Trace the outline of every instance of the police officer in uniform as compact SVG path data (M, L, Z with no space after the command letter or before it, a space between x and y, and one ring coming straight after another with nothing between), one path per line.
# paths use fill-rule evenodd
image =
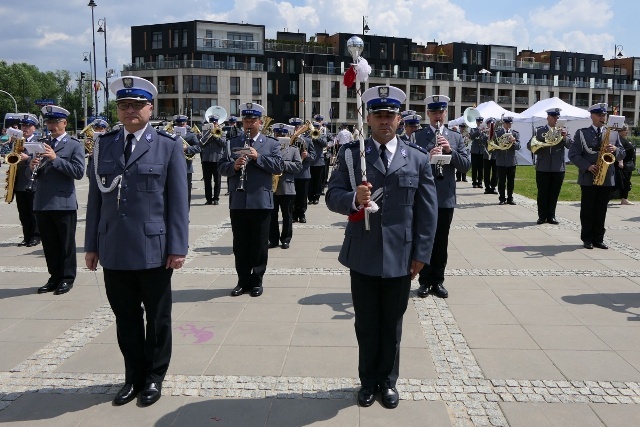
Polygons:
M362 386L358 394L359 405L365 407L373 404L377 390L381 390L382 404L388 408L395 408L399 401L396 384L399 373L399 356L403 315L407 307L411 281L430 259L436 225L437 209L436 191L427 153L416 145L404 142L395 135L400 121L399 107L406 99L404 92L392 86L376 86L365 91L361 97L368 110L367 120L372 136L365 141L367 186L361 183L359 142L354 142L344 145L338 154L337 165L330 178L325 202L331 211L350 216L338 261L350 269L352 298L355 314L355 329L359 347L359 377ZM369 215L370 231L365 231L365 222L361 217L362 205L366 205L373 200L380 209Z
M309 184L308 197L309 204L318 204L324 188L323 185L323 177L325 165L325 161L324 150L327 146L327 141L326 136L322 134L319 123L314 121L313 127L320 131L320 136L312 141L316 155L315 159L311 165L310 172L311 170L311 179Z
M488 151L488 140L489 134L484 141L484 146L485 150L483 154L483 169L485 189L484 194L497 194L496 188L497 184L497 167L495 155L491 152ZM486 123L488 129L492 123L495 125L496 120L493 118L488 118L485 123ZM495 137L495 128L494 130L494 139Z
M462 123L458 126L454 126L451 130L458 132L462 135L463 135L463 140L468 149L470 147L469 146L465 136L465 132L469 132L468 131L466 123ZM456 171L456 182L468 182L466 175L467 174L457 170Z
M470 155L461 135L445 127L449 97L442 95L433 95L425 98L427 113L429 120L429 126L416 133L416 144L428 151L431 156L442 154L451 156L451 162L441 166L441 175L433 165L438 202L437 228L434 241L433 251L427 266L421 270L419 279L420 287L418 291L418 296L425 298L429 293L442 298L448 298L448 292L443 285L445 270L448 258L448 238L456 201L456 191L455 170L466 172L470 166ZM440 128L437 128L439 122Z
M317 156L314 145L306 135L301 135L297 137L295 144L298 145L302 162L302 169L294 174L295 193L293 207L293 222L307 223L306 215L309 186L311 175L310 168ZM294 117L289 120L290 125L294 125L294 132L304 124L300 118Z
M20 161L17 163L14 187L14 193L18 212L23 232L23 241L18 244L18 246L34 247L40 243L40 234L33 209L33 205L34 193L26 191L29 180L30 171L28 171L28 165L30 158L25 147L20 156ZM25 144L29 142L35 142L35 138L34 133L39 124L37 117L32 114L22 114L20 124Z
M218 171L218 166L219 162L226 154L227 139L223 132L222 136L218 138L211 135L207 141L202 141L200 153L205 191L205 205L218 205L220 192L221 182L220 175ZM219 116L213 115L209 118L209 122L214 125L218 125Z
M476 117L476 128L470 129L469 134L471 141L470 153L471 157L472 185L473 188L483 188L482 184L483 178L483 157L486 150L487 136L483 129L483 125L484 117Z
M85 261L88 269L95 270L99 261L103 269L107 297L115 315L118 341L125 363L125 384L112 401L116 406L131 402L140 392L140 404L144 406L154 404L161 397L161 386L170 362L172 342L171 325L171 279L173 271L183 266L188 247L188 205L186 165L181 141L162 130L156 131L149 123L157 90L153 84L143 78L126 76L113 81L110 88L116 97L118 119L123 123L123 129L113 130L98 139L94 153L96 168L91 174L87 210L85 242Z
M572 141L565 128L561 129L562 139L559 143L553 146L538 149L535 154L535 159L537 194L538 217L537 224L542 224L546 222L553 224L559 224L556 218L556 208L558 199L565 176L565 148L570 148ZM548 132L550 128L555 128L561 113L561 108L552 108L547 110L547 125L536 128L534 138L541 142L545 141L544 134ZM531 139L527 144L527 148L531 151Z
M30 178L35 172L33 208L40 233L45 257L50 278L46 284L38 289L38 293L45 293L53 291L57 296L71 291L77 273L76 246L75 236L76 232L78 206L74 180L82 179L85 168L84 148L78 140L68 135L65 130L70 112L60 106L50 105L41 109L50 136L39 141L44 142L44 153L30 161L30 168L25 171Z
M254 298L263 294L263 276L266 270L268 255L269 227L273 206L272 175L283 173L284 165L280 152L280 142L272 137L268 137L261 133L262 119L265 110L261 105L254 103L240 104L244 131L244 136L230 139L230 150L225 158L220 161L219 170L222 176L228 177L230 196L229 200L231 222L233 234L233 249L238 280L238 284L231 292L231 296L239 296L248 291Z
M495 149L494 156L496 160L498 182L499 202L500 206L506 204L512 205L516 204L513 198L513 194L517 160L516 152L522 147L520 145L519 132L511 129L513 118L509 116L503 116L503 127L496 130L496 138L499 138L506 134L510 135L509 140L514 143L508 150L501 150ZM506 198L505 195L505 187L506 189Z
M192 176L194 171L193 166L193 156L196 154L201 152L201 145L200 147L198 136L194 133L187 126L188 117L185 115L175 115L173 119L174 123L174 128L183 128L186 130L186 134L181 138L189 144L183 147L187 168L188 196L189 207L191 203L192 183Z
M588 110L591 114L592 126L580 129L576 132L568 154L569 160L579 168L578 183L581 187L581 205L580 209L581 239L585 248L590 249L596 247L602 249L609 249L603 241L605 232L605 224L607 209L611 191L615 184L615 167L608 167L603 185L594 185L593 180L598 171L596 166L597 160L600 155L601 144L607 144L605 151L615 156L615 162L624 159L625 153L617 133L615 139L607 141L603 140L606 132L607 103L599 103L591 106Z
M403 121L404 123L404 132L400 137L406 142L415 142L415 136L412 137L413 134L420 129L420 123L422 116L416 114L406 115Z
M289 146L290 140L287 136L294 130L294 127L280 123L273 125L273 131L276 137L280 140L281 146L281 154L284 164L284 170L279 177L277 186L274 195L274 207L271 215L269 245L270 249L278 246L278 242L281 242L281 249L288 249L292 238L292 226L293 204L295 193L295 186L294 177L302 168L302 161L298 147ZM282 232L279 231L278 221L279 211L282 211Z

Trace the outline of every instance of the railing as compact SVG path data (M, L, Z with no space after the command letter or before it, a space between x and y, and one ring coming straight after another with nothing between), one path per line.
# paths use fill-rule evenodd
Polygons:
M602 74L623 75L627 75L627 69L619 67L602 67Z
M245 53L248 54L262 54L263 50L263 43L256 41L250 41L234 40L199 37L196 41L196 48L198 51L215 52Z
M218 88L217 84L215 85L200 84L199 86L194 86L186 85L186 86L183 90L184 92L189 93L196 93L217 94L218 92Z
M582 99L578 98L577 100L576 98L575 106L582 107L586 107L590 105L589 100L587 99Z
M158 85L158 93L161 94L173 94L178 92L176 86L172 85Z
M123 67L123 71L138 71L160 69L185 68L227 69L234 70L257 71L264 71L264 64L258 63L253 64L237 62L214 61L192 60L168 61L164 61L153 62L138 64L125 64Z
M498 96L498 98L497 102L503 104L511 104L512 102L512 97L510 96Z
M550 64L548 63L531 61L519 60L516 65L517 67L518 68L542 70L549 70L550 68Z
M490 61L490 66L492 69L503 70L515 70L515 65L516 61L512 59L505 59L491 58Z
M382 77L384 78L391 77L395 78L399 76L396 74L391 70L372 70L371 74L369 75L372 77Z
M529 98L527 97L515 97L515 104L523 104L528 105L529 103Z
M462 102L476 103L477 96L475 94L473 95L463 95L462 98Z
M493 96L485 95L480 95L480 103L494 100L494 98Z
M623 107L626 108L635 108L635 102L623 102Z
M304 53L325 54L334 54L335 52L333 46L302 44L283 43L276 41L269 42L264 42L264 49L269 51L292 52Z
M424 93L410 93L410 95L409 97L411 101L422 101L426 98L426 94Z
M411 61L434 62L444 62L442 63L450 62L449 57L446 55L428 54L415 52L411 54Z

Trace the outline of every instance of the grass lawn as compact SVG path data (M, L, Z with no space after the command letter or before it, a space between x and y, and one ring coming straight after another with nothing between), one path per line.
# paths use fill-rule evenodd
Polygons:
M523 165L517 167L514 192L534 200L537 198L537 188L535 180L535 166ZM565 178L559 197L559 201L579 201L581 196L580 186L577 184L578 170L576 166L567 164ZM632 176L632 188L629 195L629 200L634 201L640 201L640 175L635 171Z

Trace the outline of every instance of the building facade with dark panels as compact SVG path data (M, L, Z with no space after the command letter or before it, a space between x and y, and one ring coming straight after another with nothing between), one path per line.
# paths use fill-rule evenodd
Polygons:
M343 74L353 62L345 46L352 34L333 34L319 33L309 37L303 33L278 32L275 39L266 39L264 26L200 21L132 27L132 63L124 66L124 72L149 78L160 90L155 111L167 116L185 111L198 121L208 106L219 105L237 116L239 103L250 101L262 103L277 123L296 116L309 120L318 112L334 124L346 123L355 124L357 120L356 92L343 86ZM459 117L466 108L490 100L511 111L522 112L539 100L555 96L584 109L596 102L607 102L612 106L622 99L622 112L630 125L637 123L639 109L638 84L640 77L640 64L636 58L606 60L600 55L573 52L517 50L515 46L490 45L462 42L443 44L434 41L421 45L407 38L363 35L365 47L362 55L371 64L372 72L363 88L387 83L401 89L408 95L403 109L414 109L425 118L424 98L432 93L450 96L449 119Z

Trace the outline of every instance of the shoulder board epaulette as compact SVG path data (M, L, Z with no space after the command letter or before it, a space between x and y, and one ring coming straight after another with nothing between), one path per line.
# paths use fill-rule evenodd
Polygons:
M341 145L346 148L344 149L358 147L359 149L359 141L351 141L351 142Z
M157 131L158 134L169 138L173 140L177 140L176 136L169 133L162 129L161 129Z
M69 139L77 142L79 142L81 141L77 138L73 136L69 136Z
M48 139L48 137L46 136L44 136L40 138L39 137L38 141L46 142Z
M270 135L266 135L266 137L279 143L281 142L275 137Z
M102 137L108 136L116 134L121 130L119 129L113 129L103 134L102 133Z
M458 131L448 128L448 131L453 133L462 134L460 133L462 132Z
M413 148L418 150L426 154L429 154L429 151L422 147L412 142L407 142L406 145Z
M430 126L427 126L423 127L413 132L415 133L419 133L428 130L426 129L430 129Z

